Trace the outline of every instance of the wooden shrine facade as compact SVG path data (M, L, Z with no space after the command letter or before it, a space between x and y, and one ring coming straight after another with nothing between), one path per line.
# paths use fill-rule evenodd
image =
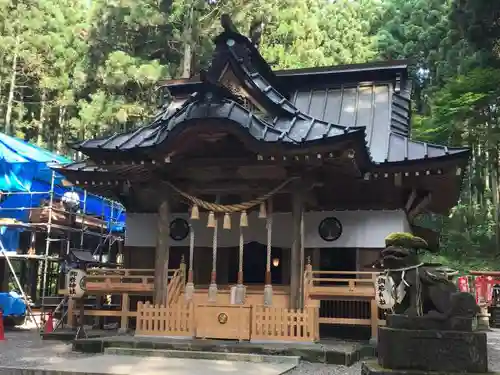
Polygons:
M229 22L223 22L224 31L214 39L215 48L211 65L196 78L166 82L164 87L169 99L151 123L132 131L80 142L72 146L87 156L87 160L68 165L59 169L70 181L91 191L121 201L127 208L126 250L129 255L127 267L133 268L150 254L150 268L154 266L153 301L170 309L169 285L173 283L168 270L180 267L182 254L187 262L179 300L190 302L196 308L221 312L229 306L245 319L272 314L257 307L296 309L317 308L340 281L355 298L366 299L373 294L372 275L359 272L363 265L358 262L350 269L343 269L337 281L329 284L330 289L314 289L328 281L312 281L306 276L322 269L321 259L338 246L339 239L376 236L372 252L384 246L382 240L392 229L375 234L366 223L367 232L360 233L360 218L369 216L368 212L394 212L399 231L412 230L412 220L423 211L446 214L458 199L463 173L469 159L469 150L436 145L409 140L411 86L405 61L273 72L250 39L240 34ZM250 257L261 257L264 265L261 286L245 284L246 245L253 235L265 250ZM309 231L314 214L331 211L333 219L345 213L359 212L338 234L338 220L320 221L311 231L323 238L323 245L312 246ZM280 287L273 287L273 250L279 238L284 239L280 245L287 252L286 277L282 275ZM229 272L236 278L225 285L219 285L218 266L221 261L221 247L231 248L222 255L235 261ZM140 305L135 316L152 316L151 305ZM207 276L195 284L196 260ZM175 308L190 314L183 303ZM364 287L356 287L359 278ZM308 274L308 258L312 259ZM145 332L153 328L139 328Z

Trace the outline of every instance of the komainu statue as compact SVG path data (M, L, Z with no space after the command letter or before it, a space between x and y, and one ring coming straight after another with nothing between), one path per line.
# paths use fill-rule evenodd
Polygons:
M431 318L438 320L447 320L454 317L467 318L474 318L480 311L472 294L460 292L453 282L449 280L448 273L445 269L437 265L423 263L419 260L418 251L428 247L426 241L409 233L392 233L384 239L386 247L381 251L380 258L375 262L374 267L383 270L383 274L377 278L376 284L377 302L380 308L392 310L393 313L411 316L419 316Z

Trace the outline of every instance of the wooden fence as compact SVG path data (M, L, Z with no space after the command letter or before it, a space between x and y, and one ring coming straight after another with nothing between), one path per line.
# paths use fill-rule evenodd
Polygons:
M229 316L230 321L234 316L229 308L251 310L251 317L245 325L245 320L237 319L242 324L228 328L239 330L242 332L231 332L231 338L248 339L255 340L312 342L319 339L318 309L313 307L300 310L293 310L277 307L254 306L250 307L239 306L220 306L214 305L209 307L218 309L222 312L214 315L220 319L221 315ZM168 307L139 302L137 309L137 320L136 335L161 336L177 336L194 337L198 332L205 338L222 338L214 325L219 325L222 333L228 321L215 321L208 319L195 319L195 308L192 302L181 302ZM197 312L202 311L202 306L198 306Z
M319 332L318 309L313 307L307 307L302 310L298 310L276 307L252 306L251 339L255 340L288 341L306 341L311 342L319 339Z
M185 336L190 337L194 336L194 313L193 302L181 303L167 307L163 305L154 305L147 302L145 303L139 302L137 306L137 316L136 335L143 335L168 336Z

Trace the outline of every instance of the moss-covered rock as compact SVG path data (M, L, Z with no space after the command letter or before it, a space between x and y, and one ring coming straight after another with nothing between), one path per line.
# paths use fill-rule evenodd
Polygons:
M396 232L388 235L385 239L385 243L386 247L393 246L414 249L424 249L428 248L427 242L423 239L406 232Z

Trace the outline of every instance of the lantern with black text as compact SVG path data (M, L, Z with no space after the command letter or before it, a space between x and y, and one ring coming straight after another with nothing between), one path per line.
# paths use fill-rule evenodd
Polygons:
M79 298L83 297L86 292L86 271L79 269L70 269L67 275L68 296L74 298Z

